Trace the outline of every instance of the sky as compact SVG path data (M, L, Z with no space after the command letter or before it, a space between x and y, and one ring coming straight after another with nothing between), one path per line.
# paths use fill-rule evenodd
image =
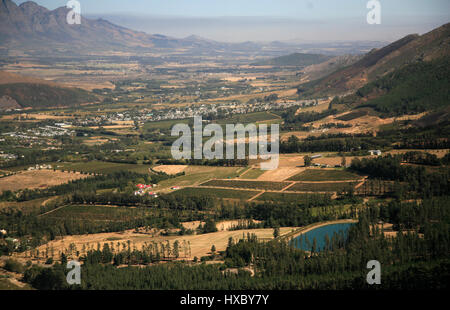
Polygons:
M393 41L411 33L424 33L450 21L450 0L379 0L381 7L381 25L368 25L366 17L369 11L366 7L368 0L131 0L79 0L82 14L88 17L102 17L122 26L151 33L157 33L177 37L185 37L191 35L197 35L214 40L231 42L254 41L342 41L365 40ZM39 4L51 9L66 5L67 0L34 0ZM14 1L19 4L26 1Z

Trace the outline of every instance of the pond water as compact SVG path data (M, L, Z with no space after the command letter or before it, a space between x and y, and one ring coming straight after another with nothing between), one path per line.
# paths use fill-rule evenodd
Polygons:
M341 223L339 224L332 224L324 226L319 227L300 235L292 240L290 244L296 248L301 249L305 251L311 251L313 244L315 238L317 242L317 251L323 251L326 245L326 238L327 234L331 243L331 241L335 233L340 236L341 240L346 240L349 228L355 223Z

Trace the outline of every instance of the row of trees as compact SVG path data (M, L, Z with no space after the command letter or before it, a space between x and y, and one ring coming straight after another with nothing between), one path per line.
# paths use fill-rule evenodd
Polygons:
M245 167L249 165L249 159L216 159L212 160L200 159L178 160L170 159L160 159L157 164L166 165L191 165L210 166L233 167Z
M321 152L350 152L360 150L381 149L390 146L390 142L383 139L379 139L371 137L367 137L349 136L345 137L331 136L324 136L316 138L311 138L301 141L297 136L290 136L287 140L280 143L280 153Z
M284 120L284 124L281 129L284 130L295 130L307 123L308 123L322 119L330 115L334 115L338 112L335 110L329 109L322 112L303 112L296 115L297 107L289 108L289 109L281 115Z

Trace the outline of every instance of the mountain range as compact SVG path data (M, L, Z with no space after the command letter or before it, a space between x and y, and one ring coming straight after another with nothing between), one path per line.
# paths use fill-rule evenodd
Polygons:
M0 0L0 42L13 48L25 48L38 49L42 47L52 47L58 49L73 51L81 51L87 48L95 50L130 50L156 48L199 47L206 44L211 45L218 44L213 41L206 42L200 38L194 37L183 39L178 39L160 35L152 35L142 32L134 31L111 23L103 19L93 20L81 17L81 24L71 25L67 23L67 14L71 10L63 6L54 10L49 10L31 1L16 5L12 0Z
M17 5L11 0L0 0L0 53L7 54L8 50L23 52L27 55L38 56L51 54L90 55L100 52L131 52L138 53L166 51L171 52L175 49L192 50L198 55L202 52L220 53L235 52L242 52L275 57L299 51L305 51L309 53L330 53L323 44L305 44L275 41L267 43L255 42L225 43L202 38L194 35L181 39L158 34L150 34L140 31L136 31L114 24L103 18L89 18L81 17L81 24L68 25L67 20L67 14L71 10L63 6L52 11L31 1ZM381 46L382 42L354 42L350 45L346 42L334 42L333 49L335 54L359 53L376 46Z

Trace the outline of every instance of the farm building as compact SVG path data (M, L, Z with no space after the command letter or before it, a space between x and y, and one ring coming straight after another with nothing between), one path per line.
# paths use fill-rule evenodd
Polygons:
M135 185L140 189L145 189L154 187L151 185L139 184Z
M52 165L43 164L43 165L36 164L34 167L30 167L27 169L28 171L39 170L47 169L50 170L52 169Z
M311 156L311 159L315 159L322 158L322 155L320 154L316 155Z
M370 150L368 151L370 155L374 155L378 156L382 155L382 154L381 150Z

